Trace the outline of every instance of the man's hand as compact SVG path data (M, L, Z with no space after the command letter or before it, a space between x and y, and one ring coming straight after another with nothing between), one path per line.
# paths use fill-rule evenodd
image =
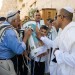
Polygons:
M24 31L25 33L23 40L25 42L26 44L26 42L32 33L32 29L28 29Z
M27 36L29 38L32 33L32 29L28 29L26 30L25 31L25 36Z
M59 50L59 48L55 48L53 54L55 57L55 51L58 50Z
M28 56L28 55L27 51L24 51L23 55L25 56L27 60L31 61L31 60Z

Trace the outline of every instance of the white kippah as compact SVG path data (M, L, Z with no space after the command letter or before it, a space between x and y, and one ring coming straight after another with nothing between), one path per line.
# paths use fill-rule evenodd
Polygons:
M62 8L64 9L70 12L70 13L74 13L74 9L71 7L70 6Z
M14 15L16 12L15 10L10 10L9 12L8 10L7 17Z

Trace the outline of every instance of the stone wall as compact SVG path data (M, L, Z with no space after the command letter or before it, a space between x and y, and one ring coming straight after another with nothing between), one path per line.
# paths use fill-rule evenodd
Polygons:
M0 12L0 16L6 16L6 13L11 10L16 10L17 8L17 1L15 0L3 0L3 4L1 9Z
M75 3L73 3L75 0L23 0L23 3L25 3L25 8L22 8L22 10L21 17L22 17L26 15L27 17L28 14L28 12L31 8L35 7L33 8L38 8L40 10L43 8L56 8L58 12L59 10L59 9L66 6L70 6L74 8L75 8ZM31 1L32 4L30 4ZM35 1L35 5L34 3ZM19 6L19 5L18 4L18 6ZM74 15L75 17L75 14ZM74 17L74 19L75 19L75 18Z

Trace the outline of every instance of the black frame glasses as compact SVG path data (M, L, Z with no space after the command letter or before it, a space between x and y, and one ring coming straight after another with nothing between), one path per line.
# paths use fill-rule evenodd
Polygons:
M57 20L57 17L61 17L65 18L69 16L61 15L56 15L54 18L54 20Z

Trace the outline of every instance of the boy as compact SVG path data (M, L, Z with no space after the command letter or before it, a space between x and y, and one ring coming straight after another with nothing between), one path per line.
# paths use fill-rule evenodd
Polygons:
M47 48L43 43L40 39L38 45L41 46L39 45L43 46L42 50L40 51L43 51L45 50L44 54L43 52L41 52L43 53L34 58L35 62L34 63L35 67L34 65L34 75L44 75L45 69L45 62L46 58L45 60L47 53ZM42 36L46 36L48 32L48 27L44 25L43 24L40 28L39 32L40 32Z

